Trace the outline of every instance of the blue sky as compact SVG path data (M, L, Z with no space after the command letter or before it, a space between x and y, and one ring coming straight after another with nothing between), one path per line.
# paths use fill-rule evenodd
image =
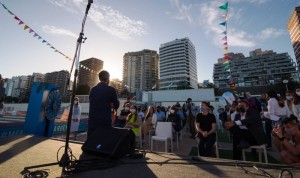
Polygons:
M104 68L111 73L111 78L117 78L122 79L122 69L123 55L127 52L139 51L144 49L159 50L160 45L178 38L188 37L195 44L197 60L198 81L208 80L212 81L213 65L225 53L222 40L224 28L218 24L223 21L221 15L225 12L217 7L227 2L223 0L94 0L86 20L85 31L86 42L82 44L80 61L94 56L104 61ZM248 56L250 51L259 48L263 50L273 50L278 53L288 52L294 60L295 58L287 28L287 22L293 8L300 5L300 0L229 0L228 38L229 52L241 52ZM10 10L32 29L61 52L73 59L77 40L86 6L88 0L0 0ZM0 5L0 50L1 54L0 61L0 72L4 78L21 75L29 75L35 72L44 73L61 70L70 70L71 62L36 38L26 30Z

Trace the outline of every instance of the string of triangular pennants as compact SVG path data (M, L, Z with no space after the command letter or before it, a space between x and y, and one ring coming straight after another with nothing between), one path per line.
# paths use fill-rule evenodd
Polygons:
M225 27L224 31L221 33L225 36L222 38L223 48L226 52L224 55L224 61L226 61L222 64L226 65L224 67L225 72L226 70L227 82L229 84L230 88L232 91L236 91L235 83L231 74L230 60L228 52L229 51L228 48L227 32L228 22L228 2L227 2L222 5L218 7L226 12L221 16L224 21L218 24L224 27Z
M0 3L6 11L14 17L14 19L18 21L18 25L22 25L24 30L28 30L29 32L29 34L33 34L34 39L36 36L38 40L42 40L42 44L46 44L48 46L56 52L63 56L64 56L64 58L68 60L72 60L72 59L60 51L52 45L46 40L42 37L34 30L30 27L22 20L11 11L2 3L0 1ZM97 73L97 72L83 65L80 65L80 67L93 73Z

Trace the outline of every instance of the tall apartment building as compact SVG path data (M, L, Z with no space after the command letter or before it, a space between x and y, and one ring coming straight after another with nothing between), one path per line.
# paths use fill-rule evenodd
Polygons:
M82 61L80 61L80 65L82 65L86 67L90 70L80 67L79 71L78 80L78 85L87 85L91 88L96 85L99 81L98 73L103 69L103 63L105 63L101 60L96 58L90 58ZM90 71L91 70L93 71Z
M5 92L6 96L19 97L21 96L19 95L25 95L27 91L30 87L29 85L30 77L32 76L16 76L9 79L7 80L5 86Z
M278 54L272 51L262 51L260 49L250 52L251 56L230 61L231 71L234 80L237 88L244 87L264 86L268 86L272 84L282 83L282 79L291 79L298 82L299 80L299 76L295 64L288 53L282 53ZM214 65L213 77L214 83L218 88L229 88L227 81L227 77L226 72L224 69L225 64L221 63L218 63Z
M159 61L160 73L159 86L161 90L175 89L179 86L183 84L187 87L195 88L196 90L198 81L197 76L196 53L195 48L192 42L187 38L183 38L181 39L177 39L173 41L165 43L160 45L159 51L160 63Z
M66 96L68 95L67 84L69 76L69 72L65 70L61 70L63 71L57 71L45 74L45 80L43 80L47 83L50 83L58 87L60 92L61 96Z
M123 59L123 86L125 87L132 93L139 91L145 91L153 89L151 88L157 86L158 86L158 56L157 51L150 50L148 49L144 49L144 50L136 52L129 52L124 54Z
M293 11L288 21L287 27L290 34L290 36L291 40L295 55L298 68L298 72L300 68L300 5L293 10Z

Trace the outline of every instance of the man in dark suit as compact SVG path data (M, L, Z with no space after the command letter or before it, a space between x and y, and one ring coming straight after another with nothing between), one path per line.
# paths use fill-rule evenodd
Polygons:
M109 86L108 86L110 79L110 75L107 71L103 70L99 73L99 78L100 82L95 86L91 89L89 96L90 103L89 110L88 132L88 138L94 130L99 127L112 127L112 109L118 109L119 107L119 101L117 96L116 91L113 87Z
M239 113L237 117L239 119L235 119L235 121L228 121L224 123L225 128L230 130L230 131L233 135L233 149L233 159L240 160L241 158L242 153L242 149L251 147L249 146L252 145L261 145L266 143L266 135L264 131L262 121L260 115L257 110L249 108L247 101L244 100L240 100L238 104L238 113Z

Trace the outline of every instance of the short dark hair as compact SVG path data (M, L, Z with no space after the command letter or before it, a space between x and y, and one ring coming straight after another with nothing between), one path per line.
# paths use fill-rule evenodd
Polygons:
M246 103L244 104L248 105L248 101L243 99L244 100L239 100L238 103Z
M105 71L107 70L102 70L99 74L99 80L102 81L107 81L108 80L110 76L109 72Z
M291 113L290 117L288 117L282 120L282 124L288 124L289 123L297 125L299 124L299 120L298 122L297 117L292 114Z

